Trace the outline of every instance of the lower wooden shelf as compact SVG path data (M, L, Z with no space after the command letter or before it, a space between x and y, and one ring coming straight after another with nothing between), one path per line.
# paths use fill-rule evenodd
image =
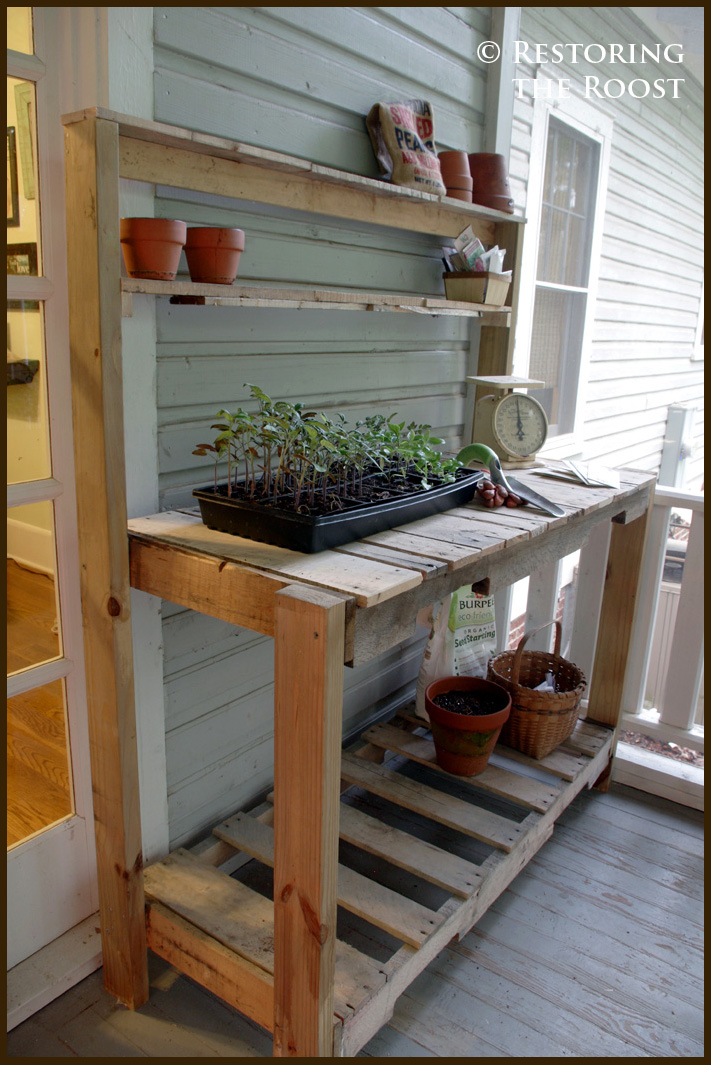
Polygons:
M540 762L498 745L486 772L471 780L444 773L436 764L432 739L423 722L405 711L390 720L367 729L358 750L343 752L338 892L339 920L335 970L334 1056L354 1056L391 1016L396 999L453 937L465 935L551 835L556 819L583 788L592 786L607 766L614 732L581 720L571 738ZM146 869L147 931L149 948L271 1032L273 1012L273 917L270 870L273 864L272 809L257 815L239 812L214 827L211 839L190 850L180 849ZM251 858L229 876L230 865L240 853Z

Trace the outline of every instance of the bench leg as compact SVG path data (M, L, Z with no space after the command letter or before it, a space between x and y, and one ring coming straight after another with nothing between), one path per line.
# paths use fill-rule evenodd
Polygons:
M345 624L345 603L315 589L293 586L278 592L275 614L275 789L274 822L275 853L274 886L274 1056L333 1056L334 973L337 906L338 830Z

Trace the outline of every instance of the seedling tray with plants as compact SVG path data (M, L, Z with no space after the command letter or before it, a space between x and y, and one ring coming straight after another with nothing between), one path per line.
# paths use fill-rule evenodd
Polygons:
M430 426L395 422L394 416L372 415L348 429L344 415L307 410L302 403L274 401L255 385L248 385L258 408L255 412L221 410L212 428L218 431L212 443L197 444L194 455L215 455L215 483L193 491L200 505L202 521L210 528L307 553L327 549L464 504L472 498L482 473L466 469L439 450L444 441L430 434ZM218 464L227 462L227 482L218 483Z

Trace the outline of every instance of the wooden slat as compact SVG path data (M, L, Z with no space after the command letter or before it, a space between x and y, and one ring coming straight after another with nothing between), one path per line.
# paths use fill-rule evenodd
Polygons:
M126 1005L136 1008L148 999L141 839L130 604L130 584L126 529L126 476L124 452L120 290L118 286L119 226L117 131L113 123L88 119L65 129L65 160L70 352L81 589L94 813L96 828L98 882L104 977L107 989Z
M557 797L559 790L521 775L488 765L486 769L475 777L461 777L477 787L542 813L546 812ZM377 724L363 733L363 739L384 749L400 754L441 773L445 773L437 763L434 742L424 737L415 735L389 724Z
M256 542L207 528L199 518L174 511L133 519L128 524L129 531L138 536L217 558L222 561L240 563L273 576L294 580L354 597L360 607L369 607L422 584L422 576L418 573L395 566L330 551L306 554L275 546Z
M160 903L153 901L146 905L146 927L149 948L176 968L269 1031L273 1031L274 998L273 975L243 958L217 940Z
M338 903L345 909L384 930L396 938L417 948L441 922L441 918L433 911L367 878L339 863L338 872ZM271 867L274 862L274 837L272 828L243 813L239 813L212 829L215 835Z
M421 574L424 581L446 572L448 568L447 563L441 560L429 558L423 555L410 554L369 542L356 541L334 549L338 553L343 553L387 563L406 568L415 570Z
M314 588L292 587L279 592L275 614L274 749L275 808L274 921L275 979L274 1056L328 1056L332 1051L331 1025L337 914L339 765L342 725L345 612L344 603Z
M476 553L470 548L410 532L410 526L404 526L397 529L388 530L363 538L363 542L385 547L394 551L402 551L407 554L418 555L445 562L450 571L458 569L470 563Z
M573 781L584 767L588 764L589 759L583 755L578 755L569 752L560 747L541 759L532 758L501 743L498 748L501 756L544 771L569 782Z
M146 893L149 898L175 912L191 926L210 936L266 974L274 972L274 935L272 902L216 869L194 858L188 851L180 850L146 869ZM337 940L334 988L334 1011L340 1017L347 1017L359 1002L383 983L384 978L376 963L345 943ZM190 951L190 940L186 939L186 950Z
M355 784L405 808L508 852L513 848L525 832L515 822L411 780L381 766L365 762L346 752L342 755L341 776L348 784Z
M478 890L481 882L481 875L476 865L401 830L392 827L342 802L340 808L340 838L421 878L463 898L468 898Z

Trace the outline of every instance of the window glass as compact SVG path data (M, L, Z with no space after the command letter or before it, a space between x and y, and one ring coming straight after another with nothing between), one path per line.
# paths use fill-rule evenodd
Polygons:
M48 418L47 381L44 345L43 306L41 301L20 300L7 303L7 484L14 484L44 479L51 476Z
M551 434L558 434L573 431L585 311L587 298L584 293L538 287L535 298L530 357L530 376L546 382L545 388L536 388L535 395L546 411Z
M12 847L72 814L74 810L67 736L65 685L62 679L7 699L7 847Z
M32 83L8 77L7 86L7 274L15 276L36 276L42 274L39 235L39 209L37 167L35 88Z
M7 7L7 48L24 54L33 54L34 50L33 40L32 7Z
M7 515L7 673L13 674L59 657L61 653L61 642L56 584L54 509L50 501L8 508Z

